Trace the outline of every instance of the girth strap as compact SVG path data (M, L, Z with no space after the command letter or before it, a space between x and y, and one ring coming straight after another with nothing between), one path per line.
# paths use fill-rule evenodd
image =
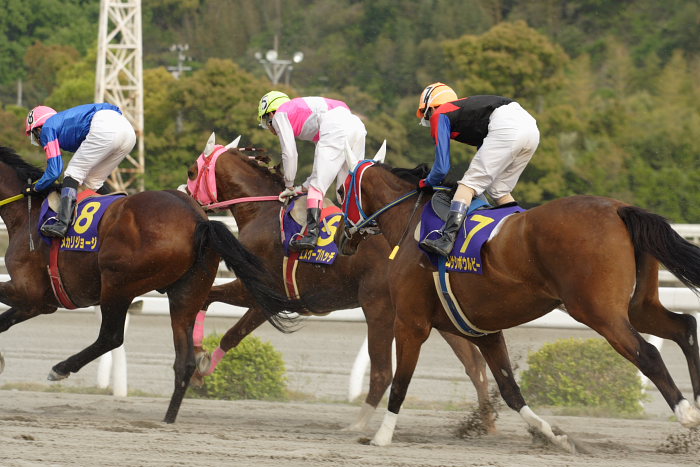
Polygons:
M62 307L69 309L75 309L79 307L73 303L66 291L62 283L58 267L58 256L62 240L63 239L54 238L51 243L49 263L47 267L53 291L56 298Z

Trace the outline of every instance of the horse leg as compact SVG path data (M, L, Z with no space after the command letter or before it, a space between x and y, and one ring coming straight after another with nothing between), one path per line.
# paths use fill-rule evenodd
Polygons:
M55 381L67 378L72 373L76 373L84 366L105 353L110 351L122 345L124 338L124 330L126 315L129 306L133 298L121 298L110 300L106 300L101 303L102 320L98 336L95 342L76 354L59 363L54 366L48 376L49 380Z
M15 325L39 315L44 314L49 314L54 312L58 309L54 306L47 306L42 305L38 306L27 306L19 307L13 306L1 314L0 315L0 333L5 331Z
M389 296L385 294L382 299L374 299L370 305L363 306L367 324L368 340L368 351L370 359L370 373L369 390L364 403L355 421L343 430L348 431L363 431L367 426L378 405L392 380L392 354L394 310Z
M636 366L647 378L654 383L682 425L688 428L700 426L700 410L689 403L675 384L656 347L646 342L627 319L627 310L623 313L617 313L620 317L615 320L611 315L613 311L609 309L605 321L589 319L590 324L583 321L583 317L593 316L592 313L578 313L569 309L572 316L592 327L608 341L616 351ZM654 323L655 330L657 325Z
M212 355L203 351L206 355L197 355L196 358L197 365L193 380L211 375L227 351L235 347L248 335L261 325L267 321L263 312L258 307L252 307L238 320L236 324L227 331L222 338L218 347ZM195 355L198 349L195 345Z
M566 435L555 435L550 424L533 412L526 403L514 376L502 331L481 337L470 339L477 345L486 361L498 386L502 397L508 406L519 414L527 424L535 429L547 438L554 444L569 452L575 453L575 448Z
M654 335L675 342L681 349L687 361L696 406L700 409L700 355L697 338L697 325L696 320L692 315L672 313L661 304L658 297L658 268L655 261L652 266L646 266L644 262L640 262L638 270L643 271L639 276L637 291L633 297L629 309L629 318L632 325L637 331Z
M440 331L440 333L453 350L455 354L463 365L466 373L471 380L477 392L479 411L483 425L487 432L492 433L496 431L495 424L496 414L489 398L488 387L488 382L486 372L486 363L482 355L473 344L464 338L451 333Z
M429 322L423 320L419 323L416 321L408 323L400 319L399 309L397 306L397 317L394 325L397 353L397 366L391 386L387 411L380 427L371 441L371 445L384 446L391 444L399 412L406 395L408 387L416 366L422 345L428 337L432 328ZM412 307L408 310L429 310L423 303L415 308ZM412 320L418 317L411 316Z

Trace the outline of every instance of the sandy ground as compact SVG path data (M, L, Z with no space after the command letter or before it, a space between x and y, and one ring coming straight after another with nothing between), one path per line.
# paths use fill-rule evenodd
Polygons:
M690 442L690 452L682 452L689 432L671 420L671 413L654 390L645 420L558 416L543 412L545 418L575 439L583 453L569 455L533 441L520 417L508 409L501 409L496 434L466 441L454 435L475 400L474 391L447 345L435 334L425 345L391 446L381 448L367 445L382 420L383 410L377 411L365 433L341 431L355 418L360 403L347 403L348 374L366 333L362 323L309 321L296 335L282 335L267 325L255 333L281 350L287 364L289 388L316 396L312 402L209 401L185 399L176 424L162 424L172 386L172 345L168 317L132 315L126 342L130 389L154 395L122 398L112 396L0 390L0 466L164 466L187 465L210 466L553 466L625 466L700 465L698 442ZM45 378L52 365L89 344L97 333L97 319L92 314L63 312L18 325L0 336L0 349L7 363L0 384L19 383L48 384ZM593 332L577 330L520 328L506 331L511 356L522 371L528 352L560 337L592 337ZM665 345L662 354L683 393L690 395L690 385L683 357L673 345ZM93 363L60 384L67 386L95 386L97 363ZM231 322L226 318L209 318L207 331L223 332Z

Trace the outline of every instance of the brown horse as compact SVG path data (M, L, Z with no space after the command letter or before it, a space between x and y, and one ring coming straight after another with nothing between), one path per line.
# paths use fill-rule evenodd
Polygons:
M395 334L397 346L397 366L392 383L387 414L371 443L385 446L391 442L397 417L419 356L421 346L433 328L462 337L475 343L487 361L505 402L531 426L565 449L575 450L567 435L554 435L550 425L528 408L514 377L501 330L529 322L562 305L575 320L587 325L607 339L614 349L638 367L657 387L683 426L692 427L700 425L700 411L685 399L670 376L656 348L644 341L640 331L676 341L686 357L692 383L695 405L700 405L700 361L695 320L692 316L669 312L658 300L658 267L661 262L686 285L697 293L700 282L700 249L680 237L663 218L616 200L591 196L575 196L550 202L507 218L482 251L483 275L451 272L448 279L452 292L468 321L476 328L488 332L482 337L469 336L457 329L444 310L435 288L433 271L420 265L424 256L412 234L403 241L395 260L389 265L390 289L396 310ZM391 245L398 244L406 227L412 233L420 215L407 224L414 202L402 203L383 211L386 206L413 190L422 174L403 173L402 177L383 164L375 164L365 170L360 183L352 174L348 177L351 186L343 204L358 202L351 190L361 193L361 211L367 218L374 215L379 228ZM348 216L348 224L358 225L361 219Z
M368 346L371 364L369 390L358 418L348 429L353 430L364 429L390 383L392 374L392 351L394 310L388 293L389 278L386 274L387 258L390 252L384 240L379 236L365 242L354 257L339 256L332 265L321 265L299 262L296 271L297 289L310 314L326 314L335 310L362 307L368 328ZM278 290L284 290L283 268L285 252L280 239L280 203L276 196L285 188L282 175L267 167L270 159L263 155L252 156L232 147L219 155L215 167L216 192L219 203L234 202L229 208L237 223L240 242L262 259L270 271L277 271L276 276ZM213 287L205 303L221 302L249 308L244 315L223 337L219 346L222 351L230 350L265 321L259 305L238 281ZM494 431L494 416L490 408L485 362L474 345L445 332L444 337L464 366L476 389L484 427L489 431ZM190 180L198 180L198 165L194 164L187 173ZM207 355L198 366L202 374L209 374ZM272 200L258 201L249 198L266 196ZM209 154L214 146L210 139Z
M150 191L118 199L107 210L99 226L100 249L95 253L61 251L58 262L63 285L73 303L79 307L101 304L102 320L97 340L80 352L55 365L48 376L51 381L67 377L101 355L121 345L124 338L124 326L127 309L134 298L152 290L168 293L175 352L175 388L164 420L169 423L174 422L195 367L192 334L196 314L203 304L213 282L221 257L247 287L248 291L271 316L285 309L294 309L295 305L268 287L262 279L267 275L258 260L244 249L223 223L208 220L202 209L188 195L175 191ZM29 198L11 202L1 202L0 214L8 230L9 244L4 260L11 280L0 284L0 301L11 307L0 315L0 332L37 315L53 313L60 304L54 295L47 270L49 247L38 235L37 223L42 200ZM9 148L0 147L0 199L7 201L21 191L28 179L35 180L41 176L41 170L25 162Z

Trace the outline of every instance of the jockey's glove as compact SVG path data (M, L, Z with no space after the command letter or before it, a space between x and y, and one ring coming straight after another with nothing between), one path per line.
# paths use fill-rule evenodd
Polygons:
M433 192L433 188L431 184L424 178L420 180L419 181L417 185L417 190L420 191L427 193L431 193Z
M26 196L38 196L42 195L36 190L36 187L34 183L27 183L24 187L22 191L22 193Z
M288 201L289 199L303 194L305 192L301 186L295 186L291 187L284 188L286 189L280 193L278 197L279 201L284 203Z

